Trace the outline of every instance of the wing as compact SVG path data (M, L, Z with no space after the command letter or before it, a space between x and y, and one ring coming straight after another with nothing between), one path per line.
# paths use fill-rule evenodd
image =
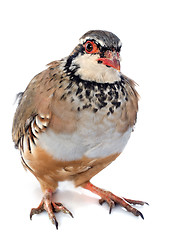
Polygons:
M55 92L60 81L63 78L62 73L60 66L62 61L57 61L50 63L48 68L33 78L24 92L20 96L19 103L14 116L12 131L12 137L16 147L18 148L20 143L26 134L28 137L27 141L29 146L30 141L34 142L37 137L37 133L44 131L48 126L51 120L52 114L52 101L54 101L54 96L57 95ZM63 90L58 88L58 95L62 94Z
M121 106L121 117L119 122L117 125L117 127L118 131L123 132L127 131L129 127L133 127L134 126L136 122L138 109L138 105L139 95L135 88L136 84L135 82L123 74L121 76L123 86L124 86L125 91L124 96L125 94L125 101Z

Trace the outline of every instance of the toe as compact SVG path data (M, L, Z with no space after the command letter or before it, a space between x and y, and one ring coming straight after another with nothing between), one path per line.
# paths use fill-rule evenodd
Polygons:
M30 220L32 220L32 216L35 214L38 214L42 212L43 210L44 212L44 203L41 201L40 205L36 208L32 208L30 214Z
M64 213L69 214L73 219L73 215L65 206L64 208L63 204L59 203L56 203L52 202L53 210L54 212L58 212L62 211Z
M124 200L129 203L135 205L143 205L145 204L150 205L146 202L137 200L128 199L123 197Z

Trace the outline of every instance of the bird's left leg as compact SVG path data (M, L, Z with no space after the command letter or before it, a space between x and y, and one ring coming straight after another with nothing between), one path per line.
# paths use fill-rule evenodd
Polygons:
M141 216L143 220L144 219L143 214L138 210L130 205L131 204L137 204L142 205L147 204L146 202L134 200L129 199L121 197L119 197L108 191L106 191L93 185L93 184L88 181L82 185L82 187L100 196L101 198L99 201L100 204L102 204L105 202L107 202L110 208L109 213L111 213L113 207L117 204L118 204L123 207L128 211L132 213L136 216Z

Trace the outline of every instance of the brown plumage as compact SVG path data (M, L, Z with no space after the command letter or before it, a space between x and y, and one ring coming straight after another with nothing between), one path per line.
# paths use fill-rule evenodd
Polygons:
M117 197L111 193L98 188L94 186L89 182L91 178L107 166L118 157L124 148L130 136L132 130L135 123L138 109L138 94L135 88L135 83L120 72L119 55L121 44L119 38L110 32L102 31L89 31L80 40L79 44L68 57L62 59L48 64L48 68L34 77L22 95L14 117L12 135L15 146L20 150L23 166L27 169L31 171L38 180L44 193L44 196L39 207L31 210L31 219L33 214L46 210L51 220L58 229L58 224L54 215L53 211L61 211L68 213L72 216L71 212L61 204L52 202L52 193L56 190L59 181L70 180L74 182L75 186L81 186L94 192L102 198L100 202L106 201L109 205L111 210L115 203L118 203L137 216L144 216L136 209L129 204L144 204L144 202L131 200Z

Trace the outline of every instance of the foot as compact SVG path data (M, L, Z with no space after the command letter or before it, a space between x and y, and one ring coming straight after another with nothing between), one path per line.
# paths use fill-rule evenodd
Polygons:
M52 193L51 191L47 191L43 197L43 198L40 204L37 208L32 208L30 214L30 218L32 221L32 217L34 214L38 214L42 212L42 211L46 211L48 213L49 217L53 224L55 224L57 230L58 228L58 223L54 214L54 212L58 212L62 211L64 213L68 214L72 217L73 217L72 213L60 203L56 203L52 201Z
M106 191L102 189L95 186L89 182L88 182L82 187L86 189L87 189L96 194L100 196L101 198L99 201L99 202L101 205L105 202L107 202L110 208L109 213L111 213L112 209L113 208L114 208L116 204L118 204L123 207L128 211L132 213L136 216L140 216L143 220L144 218L144 217L142 213L138 210L130 205L131 204L135 205L137 204L141 205L148 204L148 203L141 201L133 200L121 197L119 197L108 191Z

